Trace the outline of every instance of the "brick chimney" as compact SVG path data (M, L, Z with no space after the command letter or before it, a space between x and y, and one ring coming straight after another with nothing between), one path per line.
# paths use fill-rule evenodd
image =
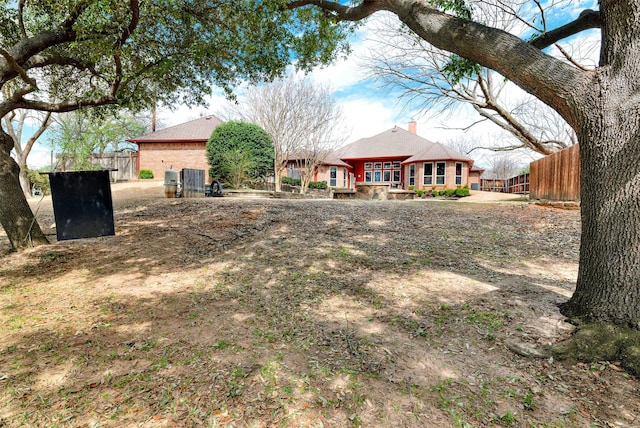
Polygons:
M408 124L408 131L413 134L416 135L417 135L417 125L415 120L411 120Z

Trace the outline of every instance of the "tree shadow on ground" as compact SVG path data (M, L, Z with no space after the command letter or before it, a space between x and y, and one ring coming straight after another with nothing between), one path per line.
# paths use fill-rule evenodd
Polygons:
M319 203L311 207L295 202L195 202L174 204L175 212L165 213L166 203L122 219L121 256L114 256L112 238L33 252L34 270L23 274L31 283L24 292L38 294L36 268L47 271L56 286L22 309L20 291L3 286L14 307L3 307L6 320L28 308L34 317L50 314L54 319L15 320L3 334L6 339L0 366L7 368L2 416L10 424L62 424L176 422L186 425L225 423L302 425L306 423L421 426L428 425L487 424L559 423L578 426L601 421L624 420L617 408L621 403L637 415L637 381L625 379L615 370L594 370L551 361L525 359L504 349L505 342L514 338L537 346L566 336L555 305L566 298L574 286L569 276L536 276L536 267L553 259L559 265L575 265L573 233L560 233L549 210L529 215L543 225L505 226L502 232L484 223L511 220L514 214L489 209L393 204L352 204ZM64 293L64 278L77 279L78 296L64 296L63 304L45 300L46 296ZM535 250L535 243L521 244L524 240L546 237L548 232L569 244ZM2 271L19 279L18 267ZM140 237L149 238L159 235L153 245ZM161 248L174 248L169 256Z

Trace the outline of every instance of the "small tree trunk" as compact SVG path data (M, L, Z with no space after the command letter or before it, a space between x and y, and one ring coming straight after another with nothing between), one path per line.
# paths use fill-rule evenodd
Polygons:
M278 159L274 159L274 167L275 187L275 191L277 192L281 192L281 184L282 170L281 166L282 162Z
M306 172L301 170L301 175L300 173L301 180L301 184L300 193L302 194L306 194L309 187L309 184L310 180L309 176Z
M26 165L21 165L20 167L19 176L19 180L20 184L23 194L27 197L31 196L31 183L28 174L28 169Z
M4 150L0 150L0 223L4 229L9 239L13 250L17 250L39 245L49 244L34 216L28 204L20 185L19 176L19 168L16 162L10 157L8 152ZM8 135L4 134L7 138L11 138ZM3 133L0 133L1 138Z

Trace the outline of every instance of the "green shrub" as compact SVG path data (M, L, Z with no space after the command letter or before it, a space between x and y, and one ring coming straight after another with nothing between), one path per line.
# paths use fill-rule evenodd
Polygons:
M312 189L327 189L327 183L324 181L317 182L311 181L313 182L309 182L309 188Z
M50 189L49 176L46 174L40 174L39 171L28 169L28 176L32 186L38 186L42 191L43 195L48 195L51 193Z
M455 191L455 196L460 197L465 197L470 195L470 192L468 186L465 185L464 187L458 187Z
M301 180L288 177L282 177L281 179L281 183L293 186L300 186L301 184Z
M147 169L141 169L139 173L139 178L142 179L153 179L154 177L153 173L151 170Z
M417 190L416 191L418 197L422 197L422 195L426 192L423 190L419 190L421 189Z
M454 195L456 191L456 189L445 189L444 192L445 196L450 197Z

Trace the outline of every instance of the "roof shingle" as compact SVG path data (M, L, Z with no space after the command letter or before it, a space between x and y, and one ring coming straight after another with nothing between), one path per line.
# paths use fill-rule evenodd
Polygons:
M156 142L185 141L207 141L215 128L223 123L220 119L213 115L209 115L201 118L159 130L136 138L132 138L127 140L136 143Z
M344 160L353 159L374 158L411 156L427 148L434 143L396 126L393 128L371 137L360 139L348 145L339 151L336 157Z

